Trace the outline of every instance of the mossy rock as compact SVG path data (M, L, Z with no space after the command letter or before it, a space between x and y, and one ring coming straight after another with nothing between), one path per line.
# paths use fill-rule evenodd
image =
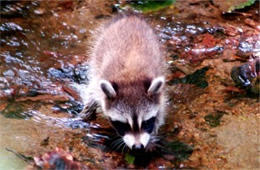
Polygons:
M24 113L26 109L26 108L22 103L12 102L8 104L5 109L1 112L0 113L1 114L5 116L6 118L10 118L23 119L30 117L29 115Z
M233 10L240 9L244 8L253 4L256 0L213 0L213 3L219 7L222 12L232 12Z
M158 11L162 9L166 8L170 6L176 2L176 0L159 0L161 1L155 0L137 0L139 1L131 0L133 1L129 1L127 5L130 5L133 9L143 12L143 13L152 12Z

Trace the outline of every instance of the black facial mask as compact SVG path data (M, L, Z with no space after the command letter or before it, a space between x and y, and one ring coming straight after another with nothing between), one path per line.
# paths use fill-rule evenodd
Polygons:
M156 118L157 117L153 117L147 120L142 122L142 130L143 130L149 133L153 133L151 132L153 131Z
M115 129L116 129L120 136L121 135L122 136L127 132L131 131L131 128L129 124L128 123L124 123L119 121L114 121L110 120L112 125L114 128Z

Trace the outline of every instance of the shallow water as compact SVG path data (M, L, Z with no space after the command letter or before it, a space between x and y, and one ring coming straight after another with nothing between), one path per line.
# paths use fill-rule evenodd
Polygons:
M120 5L117 1L107 1L99 0L94 2L90 1L54 1L50 2L40 1L1 2L1 17L0 26L1 36L0 69L0 169L22 169L33 164L32 159L53 151L57 147L72 153L75 159L90 168L113 168L117 167L128 168L140 168L144 165L133 165L131 159L135 156L107 149L106 140L110 139L113 134L106 119L99 114L90 120L85 121L77 117L83 106L79 95L71 84L83 84L88 82L88 50L91 39L98 24L116 14ZM253 86L241 85L236 85L231 76L231 69L245 64L253 55L255 61L259 58L260 44L258 3L235 14L221 15L220 11L208 1L191 3L178 1L175 5L157 12L142 14L147 18L158 35L165 50L165 55L169 69L167 77L169 94L168 115L165 126L161 128L160 134L165 139L166 153L162 152L147 160L146 167L151 168L167 167L172 168L259 168L259 98L259 67L256 62L250 69L234 73L235 78L241 78L243 72L253 76L244 76ZM250 25L248 19L252 20Z

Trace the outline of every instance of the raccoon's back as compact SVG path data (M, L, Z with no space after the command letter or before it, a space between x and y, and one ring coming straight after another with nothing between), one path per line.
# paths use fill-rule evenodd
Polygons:
M136 81L149 78L151 79L156 77L162 75L164 71L164 63L160 49L159 41L153 31L147 23L143 20L136 16L129 16L113 19L101 28L99 37L96 40L92 52L91 56L92 64L95 74L99 77L111 81L122 81L126 80L131 81L131 80Z

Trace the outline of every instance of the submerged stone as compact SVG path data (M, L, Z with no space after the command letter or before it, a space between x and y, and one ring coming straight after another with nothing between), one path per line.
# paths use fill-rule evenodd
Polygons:
M246 63L238 67L233 67L231 71L231 76L236 86L237 86L244 89L249 92L251 92L255 94L259 94L260 90L260 57L256 57L253 59L251 59Z
M26 108L25 107L23 104L15 102L11 102L13 103L9 103L6 107L0 114L4 115L6 118L10 118L23 119L30 117L30 115L26 114L25 113Z
M73 155L70 153L65 151L65 150L58 148L57 147L54 151L46 153L43 155L38 157L34 157L34 163L33 167L39 169L77 169L77 170L81 169L85 169L87 168L85 165L73 160Z

